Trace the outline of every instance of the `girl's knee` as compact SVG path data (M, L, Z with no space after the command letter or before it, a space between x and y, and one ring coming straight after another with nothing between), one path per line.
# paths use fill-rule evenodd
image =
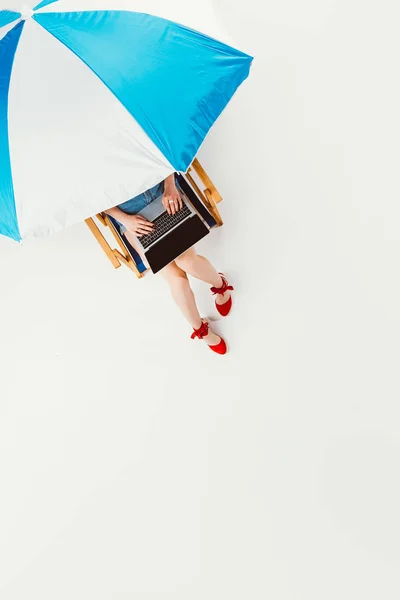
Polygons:
M171 286L174 285L183 285L188 282L187 274L180 268L174 263L172 263L166 267L162 270L162 274Z
M185 269L192 264L196 260L197 256L196 252L193 248L188 250L176 259L176 263L181 269Z
M168 278L168 282L170 289L172 295L177 302L179 298L187 298L188 296L193 294L187 275L182 271L180 272L175 272Z

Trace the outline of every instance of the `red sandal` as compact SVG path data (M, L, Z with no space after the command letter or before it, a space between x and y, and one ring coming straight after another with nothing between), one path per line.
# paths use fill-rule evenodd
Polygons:
M191 340L197 338L201 340L209 334L209 325L207 321L203 321L202 326L198 329L193 331L193 333L191 336ZM227 347L225 341L220 337L220 342L216 345L209 345L209 348L214 352L221 355L225 355L227 352Z
M220 315L224 317L228 316L231 310L232 306L232 297L230 297L225 303L221 304L215 303L218 311ZM212 287L211 292L215 295L220 294L222 295L228 291L234 291L234 288L228 284L228 282L224 276L220 273L223 283L222 287L218 288Z

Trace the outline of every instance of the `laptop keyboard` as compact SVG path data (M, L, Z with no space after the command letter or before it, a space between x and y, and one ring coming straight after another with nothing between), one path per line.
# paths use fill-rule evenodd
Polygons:
M191 215L191 212L185 203L182 209L174 215L169 215L166 211L163 213L153 221L154 229L151 233L140 238L140 242L144 249L149 248L152 244L177 225Z

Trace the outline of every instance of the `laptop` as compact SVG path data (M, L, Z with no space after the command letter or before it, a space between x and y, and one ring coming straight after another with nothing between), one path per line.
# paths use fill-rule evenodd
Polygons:
M169 215L162 204L162 194L138 214L154 224L154 229L150 234L136 238L153 273L157 273L210 233L210 227L194 208L186 196L181 192L183 208L174 215Z

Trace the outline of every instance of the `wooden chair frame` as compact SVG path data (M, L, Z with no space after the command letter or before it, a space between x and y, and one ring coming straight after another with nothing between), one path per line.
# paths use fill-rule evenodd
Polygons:
M142 272L128 251L121 237L113 225L109 217L105 213L101 213L96 216L101 225L109 228L113 235L117 243L119 248L113 249L101 231L94 218L90 218L85 221L91 231L115 269L118 269L121 265L125 265L133 271L138 278L144 277L146 271ZM195 159L185 175L188 182L214 219L218 227L224 225L216 204L222 202L222 197L198 160L199 159ZM194 178L194 173L196 174L204 186L202 191Z

